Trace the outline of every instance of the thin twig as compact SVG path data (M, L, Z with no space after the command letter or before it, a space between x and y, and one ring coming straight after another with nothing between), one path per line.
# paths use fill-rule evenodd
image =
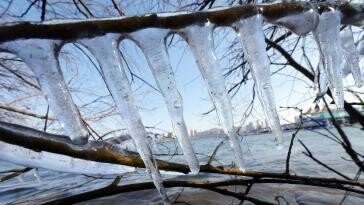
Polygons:
M47 0L42 0L41 16L41 21L44 21L45 20L46 10Z
M314 157L312 153L304 143L300 140L298 140L301 145L303 146L306 151L307 152L303 152L303 154L310 158L322 166L333 172L347 180L351 180L351 178L338 171L324 163L319 160L315 157Z
M218 150L224 143L224 141L227 139L222 140L217 146L216 146L209 159L207 163L207 165L211 165L212 161L214 160Z
M25 168L21 170L19 170L11 174L5 176L1 178L0 177L0 182L3 182L9 180L18 176L22 174L31 170L33 169L31 168Z

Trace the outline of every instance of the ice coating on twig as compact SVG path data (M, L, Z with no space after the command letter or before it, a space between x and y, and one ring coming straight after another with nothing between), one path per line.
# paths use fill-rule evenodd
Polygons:
M305 35L313 30L317 25L319 21L319 16L317 12L316 12L312 9L309 10L298 14L297 14L285 16L283 17L269 22L271 23L284 26L292 31L296 34L301 36Z
M64 129L74 144L86 144L89 136L89 133L81 118L80 114L68 90L61 71L58 58L57 41L41 39L29 39L27 40L19 40L5 43L0 46L1 48L13 53L23 60L35 75L43 93L45 94L51 108Z
M170 203L163 186L163 182L156 163L148 143L147 134L144 126L141 120L138 109L134 100L131 87L126 74L122 66L119 48L118 47L118 42L120 35L116 34L105 34L107 35L88 39L83 39L78 41L87 48L92 53L99 63L105 82L122 117L126 124L129 133L135 143L136 148L142 159L146 167L147 172L150 174L157 189L165 204L170 204Z
M344 107L343 85L342 78L343 77L342 70L343 65L342 64L343 61L340 37L340 12L332 9L333 10L322 13L319 18L319 24L313 32L316 42L320 50L322 60L324 64L324 72L328 79L330 88L333 94L333 98L338 109L343 109Z
M183 105L182 98L177 88L177 87L173 71L169 58L168 52L165 43L165 39L168 34L168 30L152 28L148 28L130 34L130 38L136 42L143 52L151 69L159 89L160 90L166 104L172 122L173 128L188 164L192 174L197 174L199 171L199 163L196 155L194 152L193 147L189 138L187 127L184 120L183 113Z
M282 136L283 136L278 115L276 109L275 100L270 78L270 62L266 52L266 46L264 33L262 28L263 24L263 20L260 15L256 15L249 18L239 21L236 25L238 30L238 34L241 41L246 59L249 64L255 84L257 88L256 90L261 104L263 108L269 124L272 131L275 137L275 141L279 149L283 148L282 147Z
M209 91L210 96L213 102L221 125L226 135L228 136L230 145L233 149L236 165L242 170L244 170L243 155L234 125L232 113L232 107L230 97L227 92L221 68L215 54L213 36L213 25L208 22L206 25L194 25L186 27L181 31L182 35L188 43L194 56L195 60L206 83Z
M64 155L47 152L43 151L39 152L28 149L23 147L2 142L0 142L0 149L1 153L0 158L2 160L20 165L27 167L38 168L42 168L56 171L60 172L64 172L80 174L99 175L106 175L121 174L127 172L131 172L136 169L133 167L91 161L75 158Z
M359 65L359 53L357 49L356 48L353 35L352 30L350 26L347 26L349 27L343 29L341 32L341 44L343 52L344 59L345 61L344 68L349 68L352 74L355 81L355 83L357 87L361 87L363 82Z

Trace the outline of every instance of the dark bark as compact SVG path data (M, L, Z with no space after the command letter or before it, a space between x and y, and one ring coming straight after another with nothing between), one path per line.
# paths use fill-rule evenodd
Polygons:
M18 125L2 122L0 122L0 141L30 149L36 151L45 151L69 156L82 159L100 162L119 164L145 168L144 164L140 157L135 153L126 152L121 150L109 143L92 141L85 145L74 145L67 136L56 135L43 132L30 128ZM184 165L165 162L157 160L159 168L167 170L179 170L179 172L187 173L190 171L188 167Z

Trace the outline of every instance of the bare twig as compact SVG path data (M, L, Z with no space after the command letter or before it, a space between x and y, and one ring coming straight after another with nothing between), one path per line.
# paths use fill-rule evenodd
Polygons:
M336 120L331 111L325 99L323 99L324 102L331 117L332 122L334 126L337 130L339 134L343 141L342 146L346 152L352 159L356 165L360 168L363 173L364 171L364 165L362 161L358 158L358 154L356 153L352 147L351 143L349 139Z
M292 135L290 142L289 148L287 153L286 162L286 166L285 173L289 174L290 170L289 165L290 167L290 163L291 151L293 147L294 141L297 135L301 128L303 122L302 121L302 109L296 108L298 107L292 107L295 109L299 111L300 112L299 119L300 117L300 121L299 125L296 130ZM285 107L288 108L293 108L291 107ZM282 108L284 108L283 106Z
M224 143L225 139L223 140L216 146L209 159L207 163L207 165L211 165L212 161L214 160L218 150Z
M352 179L338 171L324 163L319 160L315 157L313 155L306 145L300 140L298 140L301 145L303 146L306 151L307 152L303 152L303 154L307 155L306 156L310 158L322 166L335 173L340 176L344 178L345 179L350 180Z
M120 16L124 16L125 14L122 9L116 2L115 0L111 0L112 3L114 7L118 12Z
M41 21L44 21L45 19L46 12L47 0L42 0L42 4L41 17Z
M3 182L9 180L18 176L22 174L31 170L33 169L31 168L23 168L25 169L15 171L14 173L10 174L0 178L0 182Z

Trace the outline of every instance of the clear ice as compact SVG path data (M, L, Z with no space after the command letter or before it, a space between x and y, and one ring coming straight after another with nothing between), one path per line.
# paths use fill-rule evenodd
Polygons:
M341 31L341 43L344 59L345 64L344 65L344 69L349 68L353 76L355 83L357 87L361 87L363 83L361 71L359 65L359 53L357 49L356 48L353 35L352 30L350 26L348 26Z
M122 64L118 46L120 35L110 33L103 36L87 39L83 39L78 41L89 50L97 60L101 68L105 82L118 109L118 110L126 124L129 133L135 143L136 148L144 163L147 171L151 176L156 187L165 204L170 204L169 200L166 193L161 176L151 150L148 143L146 130L141 120L138 109L134 100L131 87L126 74L122 66Z
M275 137L275 141L278 149L282 149L282 136L283 136L278 115L276 109L273 90L271 85L270 74L270 62L266 52L266 46L264 33L262 28L263 24L263 19L260 15L256 15L249 18L241 20L236 24L238 31L238 35L241 41L246 59L250 66L252 74L255 84L257 88L256 90L261 104L263 108L269 124L271 128L272 132Z
M324 65L322 61L322 59L320 59L318 63L316 72L315 73L315 78L314 80L315 86L317 89L317 97L321 97L327 93L329 87L329 83L327 78L325 74Z
M40 85L42 92L45 94L50 106L66 132L70 137L74 144L87 144L89 133L81 118L79 111L74 103L65 83L58 60L57 41L41 39L29 39L27 40L19 40L5 43L0 46L3 49L15 54L25 62L35 75Z
M232 108L231 101L225 86L225 83L220 65L214 51L213 30L213 25L208 22L204 25L195 25L189 26L181 30L182 36L185 38L189 45L202 75L207 85L211 99L214 104L221 125L225 133L229 139L229 143L233 150L235 158L235 161L240 170L244 170L243 155L234 125L232 113Z
M166 46L165 39L169 32L168 30L149 28L130 33L130 38L133 39L143 52L151 69L159 89L164 98L172 123L173 128L188 164L192 174L197 174L199 171L199 163L196 155L194 152L193 147L189 138L188 132L183 115L183 105L182 98L177 88L176 82Z
M0 142L0 149L1 153L0 158L2 160L20 165L27 167L38 168L42 168L51 170L59 172L64 172L80 174L97 175L108 175L121 174L127 172L131 172L136 171L134 167L97 162L80 159L67 156L43 151L39 152L33 150L27 149L23 147L2 142Z
M340 37L340 21L341 17L340 12L333 9L331 11L325 12L320 15L319 20L319 24L313 32L316 42L319 48L321 54L321 58L324 64L324 72L328 79L330 88L332 92L335 103L338 109L341 110L344 108L343 83L342 80L343 75L342 71L343 63L342 51Z
M357 49L360 55L364 55L364 39L363 38L358 41L360 42L357 42Z
M300 36L305 35L313 30L317 25L319 20L319 16L317 12L316 12L312 9L308 10L308 11L297 14L285 16L283 17L269 22L279 25L281 25L289 29L295 33Z

